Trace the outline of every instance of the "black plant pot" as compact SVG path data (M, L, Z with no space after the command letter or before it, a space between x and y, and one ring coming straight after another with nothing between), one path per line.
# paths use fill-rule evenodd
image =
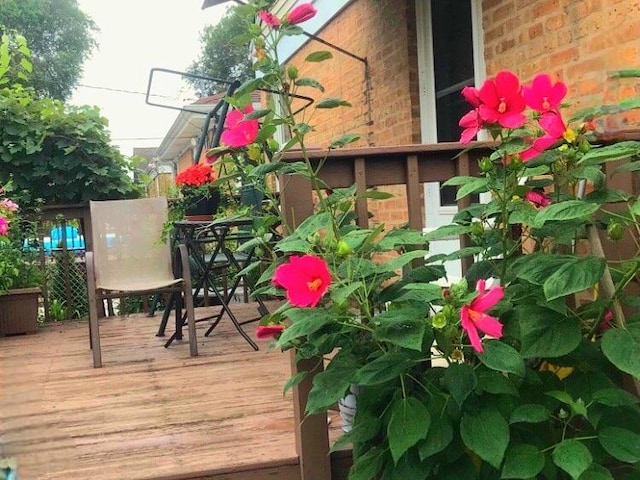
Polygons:
M207 215L211 215L215 214L219 206L220 200L220 192L216 190L210 193L212 194L208 197L203 197L197 198L191 197L185 198L185 216Z

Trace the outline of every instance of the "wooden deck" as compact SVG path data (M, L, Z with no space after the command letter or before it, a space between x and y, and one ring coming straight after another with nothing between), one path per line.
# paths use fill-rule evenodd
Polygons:
M49 326L32 335L0 338L0 456L11 456L17 460L20 480L52 479L77 480L195 479L242 480L269 478L291 480L300 478L295 447L293 410L291 395L282 396L282 388L291 371L289 355L267 349L268 342L262 342L260 351L254 352L224 318L212 336L205 338L206 322L198 325L200 357L191 358L186 340L163 349L164 339L155 337L160 317L133 316L126 318L116 317L100 321L104 368L93 369L86 322L73 322ZM239 318L254 316L253 305L234 305ZM204 316L207 309L197 309L197 316ZM247 325L247 331L252 333L253 325Z

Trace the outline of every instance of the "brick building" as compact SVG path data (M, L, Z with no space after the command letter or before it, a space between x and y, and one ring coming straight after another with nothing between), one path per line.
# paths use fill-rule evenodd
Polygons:
M484 79L503 69L513 70L525 83L541 71L569 85L567 98L574 110L640 95L640 82L636 79L616 78L614 71L640 67L640 3L636 0L315 0L318 16L302 25L308 32L349 52L345 54L311 39L293 37L283 47L279 57L299 67L301 77L308 76L318 80L326 89L324 96L339 97L352 103L352 107L315 111L313 122L316 129L308 136L307 143L321 147L346 132L357 132L364 136L355 146L386 146L457 141L460 134L458 120L469 108L459 94L464 85L481 85ZM405 201L370 202L376 221L394 225L406 220ZM637 111L621 115L613 115L599 123L601 133L614 134L622 130L640 129L640 115ZM443 192L435 185L430 193L425 186L425 225L429 227L429 201L435 199L439 207L451 203L451 192ZM308 54L319 49L333 52L333 59L320 64L303 61ZM277 14L284 14L296 1L280 0L272 7ZM318 91L310 88L300 92L320 99ZM389 191L404 196L403 188L389 187Z

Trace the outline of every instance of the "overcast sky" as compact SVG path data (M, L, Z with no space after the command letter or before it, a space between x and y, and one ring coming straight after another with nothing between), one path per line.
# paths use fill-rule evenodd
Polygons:
M202 0L78 0L79 7L93 18L100 30L96 38L100 46L84 65L84 73L79 86L74 93L71 103L97 105L108 120L113 141L125 155L131 155L134 147L158 146L179 112L145 104L145 94L151 68L163 68L182 71L198 56L200 50L199 39L200 33L206 25L215 24L224 13L226 5L201 10ZM177 104L179 98L190 97L186 92L179 93L177 84L167 84L168 76L154 76L151 92L175 98L154 97L155 101Z

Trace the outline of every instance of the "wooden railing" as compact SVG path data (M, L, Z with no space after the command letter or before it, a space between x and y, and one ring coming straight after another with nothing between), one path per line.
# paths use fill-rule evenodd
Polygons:
M355 184L359 193L376 186L405 185L408 223L411 228L422 230L424 222L422 211L422 184L426 182L442 182L456 175L471 175L477 172L477 160L490 152L487 144L475 143L464 147L458 143L429 144L337 150L329 152L313 151L307 155L313 164L324 161L319 177L331 188L347 187ZM292 352L292 375L305 370L310 373L294 390L294 410L296 426L296 444L300 462L300 480L328 480L332 478L326 415L304 416L307 398L312 385L313 376L322 371L321 359L313 359L297 362ZM313 213L313 197L310 183L299 177L281 177L281 204L288 226L293 228ZM360 227L367 227L369 222L366 198L355 205ZM300 160L300 155L292 152L284 158L291 161ZM460 207L468 206L469 199L465 198L459 203ZM466 245L466 238L461 238L462 246Z

